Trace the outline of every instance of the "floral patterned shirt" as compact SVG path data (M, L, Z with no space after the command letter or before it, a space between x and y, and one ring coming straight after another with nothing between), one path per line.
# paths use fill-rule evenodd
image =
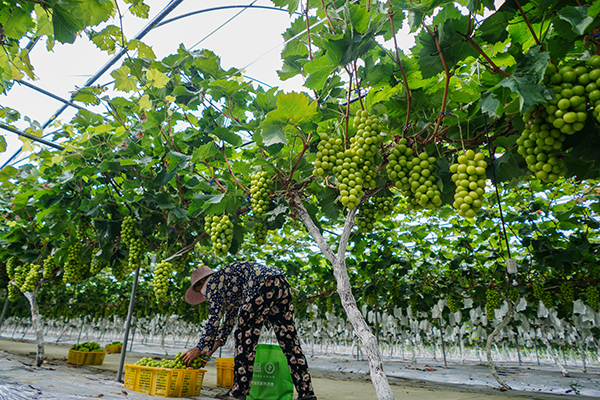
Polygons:
M236 318L241 307L250 302L258 293L267 278L274 276L284 275L283 271L275 267L271 267L252 262L236 262L225 266L213 273L207 283L206 294L209 307L209 316L203 332L196 347L201 350L211 351L216 339L225 343L236 323ZM224 309L225 315L223 325L219 326Z

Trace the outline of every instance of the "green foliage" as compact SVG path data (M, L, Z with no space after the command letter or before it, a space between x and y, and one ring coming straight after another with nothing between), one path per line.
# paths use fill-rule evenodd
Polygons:
M537 304L539 300L571 319L572 303L580 298L593 307L600 269L599 213L600 129L594 96L597 49L589 37L598 26L599 5L589 2L579 6L556 2L505 3L479 25L485 7L492 11L494 2L467 2L472 14L465 15L451 2L406 3L394 1L367 8L365 0L354 4L310 2L313 27L308 35L304 16L296 19L282 37L289 40L282 52L281 79L303 75L307 93L266 90L246 83L237 69L224 70L217 55L207 50L189 51L182 47L160 61L142 41L127 41L113 24L97 32L90 29L113 15L113 2L66 2L44 9L29 2L11 2L0 13L6 52L0 53L2 91L33 70L25 44L34 33L68 43L86 26L93 42L106 52L129 48L131 57L110 72L120 96L108 97L106 88L85 88L74 94L74 101L103 106L111 112L96 114L82 110L58 128L54 138L64 140L65 151L45 150L36 153L29 164L0 170L0 212L5 222L0 229L0 257L11 300L24 301L17 288L36 278L24 265L44 265L39 303L45 316L65 317L126 315L133 268L141 267L141 280L136 315L175 314L194 323L206 318L206 308L192 309L182 301L192 269L198 264L215 266L234 260L257 258L287 270L299 316L310 317L313 303L320 314L341 312L332 271L289 204L300 200L328 245L335 249L349 210L358 209L358 228L351 232L345 264L360 306L389 311L410 306L414 317L428 312L443 298L454 313L468 300L487 309L490 320L505 298ZM560 151L552 154L561 173L546 179L529 155L521 142L553 131L536 119L534 107L551 107L559 92L547 71L585 63L589 69L576 76L586 82L583 106L586 117L583 128L563 139ZM416 44L407 52L387 47L404 23L416 34ZM13 126L28 121L31 132L39 132L39 124L10 109L0 108L0 122ZM258 171L268 172L269 190L253 199ZM513 277L503 270L509 251L520 267ZM449 206L459 198L473 205L461 216ZM147 7L138 0L129 2L132 14L147 17ZM149 260L173 257L171 265L159 263L151 276ZM277 1L276 5L296 11L296 1ZM461 167L467 177L452 179Z

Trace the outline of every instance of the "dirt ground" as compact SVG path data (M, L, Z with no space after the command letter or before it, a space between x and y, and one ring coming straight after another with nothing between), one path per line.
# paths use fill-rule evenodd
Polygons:
M46 361L40 369L34 366L36 346L32 342L4 339L0 339L0 399L22 400L51 400L100 398L107 399L131 399L138 400L157 398L126 389L116 379L121 354L107 354L103 364L99 366L75 366L66 362L70 345L45 344ZM484 400L541 399L556 399L565 395L536 392L512 391L502 392L492 387L442 383L417 379L390 377L390 383L396 399L411 400L463 400L480 399ZM319 363L315 362L311 367L316 395L321 400L337 400L344 399L353 400L376 399L375 391L368 374L363 372L346 372L341 368L333 369L319 368ZM200 396L191 398L202 400L211 399L225 390L216 386L216 368L214 363L209 363ZM133 364L142 357L153 356L162 357L162 355L132 352L128 352L125 360L125 364ZM598 380L598 376L594 375L588 379ZM577 396L590 399L599 397ZM577 394L572 391L567 391L571 394Z

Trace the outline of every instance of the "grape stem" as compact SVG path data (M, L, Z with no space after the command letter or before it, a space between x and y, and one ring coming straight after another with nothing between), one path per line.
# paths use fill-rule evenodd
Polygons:
M407 97L407 113L405 122L404 127L408 127L410 118L411 110L412 95L409 87L407 78L400 58L398 45L397 42L395 25L393 20L393 16L395 13L392 9L391 0L388 0L389 9L388 14L390 21L393 34L393 38L395 47L396 57L396 61L399 66L402 75Z
M321 0L321 3L323 11L325 14L329 24L333 32L335 33L335 29L331 21L331 19L326 9L326 8L324 0Z
M303 157L303 156L308 148L309 148L311 139L313 134L309 132L309 133L306 140L302 137L301 138L303 142L303 148L290 172L289 178L287 179L288 183L292 182L294 173ZM301 132L302 132L298 127L296 128Z
M230 173L236 183L242 190L248 194L250 193L249 189L245 188L238 180L235 175L233 171L226 155L225 149L225 145L224 144L221 148L222 153L227 166Z
M536 43L536 44L541 46L540 48L543 52L544 50L543 45L542 45L537 36L530 22L521 6L520 2L517 0L515 0L515 4L516 4L520 12L520 13L529 29Z
M432 135L427 137L426 142L427 143L432 139L436 137L443 118L447 100L449 89L449 84L451 75L444 57L443 52L439 43L439 37L437 33L433 31L427 26L424 23L423 26L433 38L445 72L445 86L442 101L441 109L437 119L436 125L432 134Z
M506 77L510 77L511 75L498 67L473 39L473 38L467 35L461 33L457 31L458 34L464 37L467 42L478 52L483 56L487 63L488 64L484 63L484 66L489 69L494 73L499 73Z

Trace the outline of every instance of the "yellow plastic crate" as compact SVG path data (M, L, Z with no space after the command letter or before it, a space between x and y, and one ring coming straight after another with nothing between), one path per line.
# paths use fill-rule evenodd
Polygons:
M130 364L126 364L124 383L125 388L138 392L155 396L172 397L187 397L200 395L204 377L206 370L186 369L171 369L141 366Z
M69 350L67 362L72 364L83 365L102 365L106 354L106 352L86 352L71 350Z
M121 353L122 349L122 345L105 345L105 351L109 353Z
M218 358L216 363L217 371L217 387L223 387L230 388L233 386L234 374L234 358Z

